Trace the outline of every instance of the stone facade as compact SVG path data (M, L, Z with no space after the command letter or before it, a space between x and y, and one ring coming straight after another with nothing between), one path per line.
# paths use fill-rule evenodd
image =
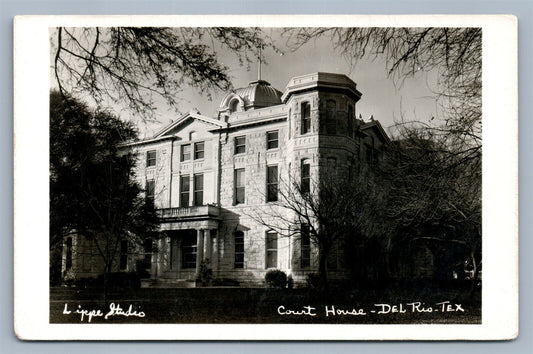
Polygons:
M316 273L318 268L317 248L298 237L278 237L252 215L263 214L268 218L268 212L274 207L270 201L291 178L302 178L303 169L308 168L309 179L316 182L332 173L348 176L358 170L358 166L378 158L381 145L389 140L378 121L365 122L356 118L356 104L361 96L354 82L345 75L326 73L314 73L290 79L284 94L270 86L266 81L259 80L246 87L227 94L223 99L217 117L208 117L196 112L187 113L156 134L153 138L131 144L140 156L136 174L139 182L153 198L160 215L162 236L157 245L157 252L151 255L151 275L153 281L170 283L198 278L202 262L211 269L215 278L236 280L243 286L263 286L265 273L272 268L281 269L292 276L296 284L303 283L307 274ZM328 261L331 278L342 278L348 275L344 266L342 245L338 245ZM272 223L283 222L272 219Z

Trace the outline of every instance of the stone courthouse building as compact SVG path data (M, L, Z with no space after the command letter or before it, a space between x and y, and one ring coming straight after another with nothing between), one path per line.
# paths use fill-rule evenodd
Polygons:
M171 286L196 279L203 267L211 268L214 278L235 280L244 286L263 285L265 273L270 269L279 269L291 275L295 282L304 282L306 274L318 272L318 252L307 235L283 237L253 217L259 214L268 215L269 210L279 201L281 189L292 179L299 181L303 188L308 188L326 175L333 173L347 176L359 170L358 166L379 158L382 145L388 142L388 138L378 121L371 120L367 122L356 118L356 105L362 94L357 90L356 83L345 75L319 72L291 78L284 92L280 92L265 81L260 79L224 95L216 116L206 116L195 110L183 115L149 139L130 144L140 157L136 174L148 197L153 199L159 214L162 237L156 241L156 247L147 246L143 256L125 246L119 263L122 271L133 271L141 257L146 261L145 266L150 269L152 285ZM342 248L336 247L328 260L328 275L333 279L347 276Z

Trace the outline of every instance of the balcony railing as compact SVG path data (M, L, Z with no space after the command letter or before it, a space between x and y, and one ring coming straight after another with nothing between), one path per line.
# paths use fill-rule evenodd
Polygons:
M202 205L204 206L180 207L176 208L172 208L158 209L157 212L159 218L186 218L209 217L217 217L220 215L219 208L214 205Z

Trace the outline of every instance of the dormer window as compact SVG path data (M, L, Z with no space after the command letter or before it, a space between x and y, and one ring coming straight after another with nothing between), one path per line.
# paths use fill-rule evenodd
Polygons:
M230 112L236 112L238 108L239 102L237 99L235 99L230 102Z

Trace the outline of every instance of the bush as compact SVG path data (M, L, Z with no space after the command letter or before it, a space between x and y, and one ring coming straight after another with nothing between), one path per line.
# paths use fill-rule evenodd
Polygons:
M286 288L287 284L287 277L286 273L280 270L276 269L274 270L270 270L266 272L265 279L266 283L269 288L277 288L282 289Z
M322 281L319 274L315 274L311 273L312 274L308 274L306 278L306 282L307 288L315 290L318 290L322 288Z

